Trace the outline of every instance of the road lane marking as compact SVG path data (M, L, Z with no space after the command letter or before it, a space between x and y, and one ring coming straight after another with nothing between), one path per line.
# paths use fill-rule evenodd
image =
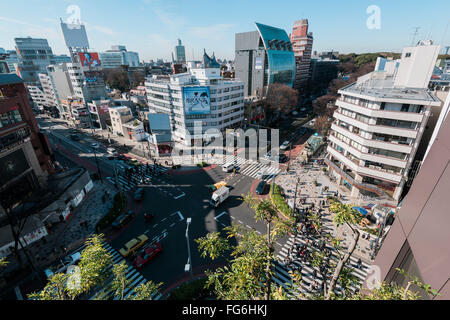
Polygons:
M172 223L170 226L170 228L171 228L176 225L176 223Z
M226 212L222 212L222 213L213 219L217 220L222 216L228 213Z
M185 193L183 193L183 194L177 197L174 197L175 200L177 200L185 196Z
M178 214L180 218L180 222L184 220L184 216L182 215L180 211L178 211L177 214Z

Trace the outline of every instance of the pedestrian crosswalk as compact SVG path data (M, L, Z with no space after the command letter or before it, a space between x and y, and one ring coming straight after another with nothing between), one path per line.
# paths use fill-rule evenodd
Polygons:
M117 176L117 181L121 188L126 192L130 191L135 189L137 185L141 184L142 179L147 180L151 179L152 176L167 172L169 170L166 168L161 166L157 167L153 165L149 165L148 171L144 165L139 165L141 166L135 167L136 171L130 175L130 179L126 174L127 167L116 167L117 171L116 178ZM115 177L110 177L109 181L114 184L115 182Z
M277 259L274 263L274 270L273 280L280 286L287 289L292 281L289 271L294 270L300 271L302 277L302 281L300 290L302 294L309 295L313 294L318 291L315 290L314 285L315 283L320 288L323 281L318 268L313 266L306 260L303 261L298 258L291 259L289 266L286 261L290 255L290 249L294 247L294 244L301 245L307 245L306 241L301 235L295 236L290 236L283 248L277 255ZM346 266L351 269L352 274L357 280L357 284L348 286L352 292L358 291L367 276L367 273L370 266L363 262L360 269L356 267L357 263L357 259L353 257L350 257L350 263ZM331 252L330 258L336 262L339 260L337 252L332 247L328 246L327 247ZM341 293L343 292L343 288L338 284L335 291ZM320 250L318 249L308 245L309 250ZM329 279L326 279L327 283L329 283Z
M251 163L244 169L240 171L240 173L253 178L263 180L269 183L270 182L279 174L281 170L279 168L270 166L269 164L257 163Z
M113 264L119 264L123 262L127 263L128 266L126 278L130 283L125 291L124 295L124 299L131 298L136 294L134 290L136 287L147 282L147 280L132 266L114 249L107 243L103 242L103 246L108 252L112 258ZM100 291L96 292L91 296L89 300L100 300L98 299L107 300L118 300L117 296L114 299L114 293L112 287L112 283L110 282L103 287ZM163 296L160 294L154 294L151 300L158 300ZM112 266L108 268L112 269Z
M250 160L237 156L227 155L219 158L219 164L224 165L224 164L233 163L239 167L239 173L257 179L263 180L270 183L281 170L275 166L271 166L269 160L264 163Z

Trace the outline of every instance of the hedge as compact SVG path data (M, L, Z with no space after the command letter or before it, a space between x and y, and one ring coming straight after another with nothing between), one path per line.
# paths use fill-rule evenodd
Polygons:
M204 161L196 165L199 167L203 168L208 166L209 164L206 162Z
M289 206L284 198L281 193L281 187L275 184L274 186L271 186L271 190L270 194L272 202L279 211L283 213L286 217L294 218L294 216L293 209L289 207Z
M114 197L114 201L113 206L105 216L101 218L99 222L97 223L96 228L97 232L109 226L116 218L122 214L127 202L127 198L125 194L119 193L117 193Z
M207 281L207 277L202 279L196 280L192 282L186 283L175 289L171 292L167 300L199 300L210 297L210 296L214 295L214 291L211 289L205 287Z

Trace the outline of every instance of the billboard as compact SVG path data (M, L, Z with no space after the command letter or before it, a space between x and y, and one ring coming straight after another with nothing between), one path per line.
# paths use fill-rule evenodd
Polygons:
M209 87L183 87L183 95L184 107L185 115L205 115L211 113L211 106L210 91Z
M91 66L96 67L101 65L98 53L84 53L81 52L77 54L79 55L80 62L83 67L89 67Z
M81 24L69 24L62 22L61 25L62 30L65 41L67 47L78 48L89 48L88 38L86 33L85 26Z

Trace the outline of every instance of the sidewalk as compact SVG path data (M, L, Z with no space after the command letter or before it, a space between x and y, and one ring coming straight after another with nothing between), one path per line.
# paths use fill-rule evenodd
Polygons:
M53 262L58 258L67 255L61 249L63 246L69 252L83 245L86 238L96 233L95 228L97 223L112 207L112 200L116 192L112 186L107 183L94 182L94 187L91 191L77 208L75 208L68 220L57 225L53 228L45 238L45 243L41 240L31 245L28 249L30 253L34 258L35 265L43 269ZM102 202L102 196L109 191L109 197L107 197L105 203ZM79 225L87 220L87 227Z

